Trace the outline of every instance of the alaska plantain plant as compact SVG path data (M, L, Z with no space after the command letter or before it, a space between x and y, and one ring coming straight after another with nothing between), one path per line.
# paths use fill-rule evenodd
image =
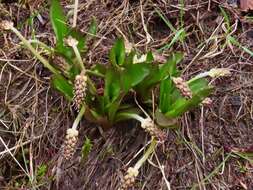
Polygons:
M1 28L14 32L20 39L25 47L29 49L42 64L52 72L51 80L52 86L64 95L68 101L72 102L78 114L72 128L68 128L64 147L63 154L66 159L70 159L74 153L78 135L77 127L83 115L88 120L98 124L105 128L110 128L118 122L125 120L133 119L137 120L141 123L141 127L152 136L152 141L149 148L137 164L129 169L128 173L123 180L122 189L125 189L133 184L135 178L138 174L138 170L153 151L158 141L162 142L166 139L166 135L160 127L167 128L176 127L178 118L183 114L193 108L205 103L213 88L209 83L205 77L210 76L215 76L216 71L222 73L222 70L214 70L200 74L187 81L183 80L177 66L183 59L183 54L179 52L172 53L165 63L160 63L155 60L152 52L142 55L133 49L127 54L124 42L122 38L118 38L115 42L109 53L109 62L107 65L96 63L89 69L85 64L85 55L88 49L87 42L96 36L97 28L97 24L95 18L92 19L89 29L86 35L78 31L78 28L71 28L68 24L59 0L52 0L50 10L50 19L56 38L56 42L55 47L47 47L43 42L36 44L41 48L45 47L50 50L50 55L46 57L38 53L31 44L33 42L26 40L10 21L1 21ZM153 105L156 107L154 118L152 118L147 114L152 113ZM152 100L152 93L156 96ZM136 104L136 98L140 104ZM145 112L139 105L145 108ZM101 81L99 84L94 81ZM102 90L97 90L99 86Z

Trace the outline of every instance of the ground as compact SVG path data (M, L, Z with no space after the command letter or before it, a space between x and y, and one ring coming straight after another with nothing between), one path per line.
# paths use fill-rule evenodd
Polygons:
M166 58L172 51L179 51L184 52L185 58L180 67L186 79L195 74L214 68L230 68L232 75L212 81L216 91L210 96L214 103L209 107L202 107L190 111L181 118L180 128L176 130L168 130L165 143L158 147L154 155L141 169L134 189L156 190L163 189L193 189L210 190L214 189L253 190L253 162L252 158L253 148L253 58L253 29L253 21L251 13L244 12L226 1L203 0L199 1L156 1L114 0L85 1L79 0L78 28L85 32L92 17L96 17L98 24L98 33L89 49L86 61L90 66L95 62L108 63L108 52L117 36L122 36L139 50L144 52L148 50L156 51L168 44L173 38L175 34L168 25L168 19L174 28L184 27L187 36L183 42L177 42L170 48L166 49L160 53L160 58ZM0 160L0 189L60 189L64 190L77 189L87 189L110 190L117 189L127 168L135 163L136 159L135 154L150 140L147 134L133 122L124 123L104 132L97 126L84 120L81 123L77 152L70 162L66 163L61 171L56 173L60 150L65 134L66 129L70 127L76 114L63 96L50 86L50 73L34 58L30 52L24 49L15 35L7 32L0 32ZM45 1L37 0L20 3L8 1L0 2L0 19L11 19L25 37L30 39L32 35L49 45L53 45L55 41L49 19L49 6ZM92 141L92 149L85 159L81 159L81 149L86 137ZM70 9L71 1L61 1L67 13ZM184 2L184 7L180 6L179 2Z

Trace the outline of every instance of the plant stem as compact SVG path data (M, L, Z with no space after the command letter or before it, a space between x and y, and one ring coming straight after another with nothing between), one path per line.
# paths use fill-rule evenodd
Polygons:
M187 81L188 84L198 79L203 78L209 76L209 72L207 71L208 72L201 73L197 75L191 79Z
M86 72L91 75L94 75L95 76L104 78L105 76L104 75L94 71L90 70L87 69Z
M82 70L82 71L86 72L86 70L83 63L81 56L77 47L78 46L73 45L75 46L72 46L74 52L76 56L78 62Z
M83 105L80 110L72 126L72 129L76 129L78 125L81 120L83 115L84 115L86 108L86 107L87 106Z
M123 116L130 119L135 119L142 123L145 119L137 114L131 113L121 113L118 115Z
M11 29L20 39L23 43L33 54L38 60L54 74L61 74L52 66L51 66L49 62L35 50L32 46L23 36L15 27L11 27Z
M149 147L145 152L141 159L139 160L138 161L135 165L134 168L138 170L140 169L140 168L143 164L149 157L154 151L156 147L157 143L157 141L153 138L149 146Z
M37 44L39 45L50 53L52 53L50 54L54 53L54 49L49 47L44 43L40 41L35 39L36 40L28 40L29 43L34 44L32 43Z

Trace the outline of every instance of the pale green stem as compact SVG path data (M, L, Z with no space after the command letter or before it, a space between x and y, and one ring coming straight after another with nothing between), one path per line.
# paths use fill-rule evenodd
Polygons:
M73 21L73 28L76 27L77 23L77 19L78 7L78 0L75 0L74 6L74 10Z
M143 164L149 157L154 151L156 147L157 143L157 141L153 138L148 148L145 152L141 159L139 160L138 161L135 165L134 168L137 170L141 169L140 168Z
M33 54L42 64L46 67L54 74L59 74L59 73L55 68L51 66L49 62L36 51L33 47L23 36L15 27L11 27L11 29L20 39L23 43Z
M78 63L80 66L82 70L82 71L86 72L86 70L83 63L81 56L77 47L78 46L73 45L75 46L71 46L76 56Z
M52 48L51 48L44 43L38 40L28 40L29 43L34 44L32 43L37 44L39 45L46 50L51 53L54 53L54 49Z
M191 79L187 81L188 84L198 79L203 78L209 76L209 72L207 71L208 72L201 73L197 75Z
M90 70L86 69L88 70L86 70L87 74L94 75L95 76L104 78L105 76L104 75L94 71Z
M119 115L124 116L125 116L132 119L135 119L142 123L142 121L143 123L145 119L137 114L129 113L122 113Z
M76 129L78 126L78 125L82 118L85 112L86 107L87 106L83 105L80 110L72 126L72 129Z

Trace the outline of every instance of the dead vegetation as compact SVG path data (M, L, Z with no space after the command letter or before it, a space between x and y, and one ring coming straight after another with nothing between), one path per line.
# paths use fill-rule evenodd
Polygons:
M251 13L243 13L237 8L233 7L226 1L168 1L103 0L99 1L79 1L79 11L76 25L85 32L93 15L98 21L98 31L93 45L89 46L88 63L100 62L106 64L108 60L107 54L117 36L122 36L129 46L133 46L141 51L151 50L160 53L158 58L163 60L173 51L184 51L186 60L180 65L185 79L190 78L194 74L214 68L229 68L232 72L231 76L220 79L214 79L211 83L217 87L212 96L212 105L193 110L182 117L180 129L167 131L167 137L164 144L158 147L152 158L139 170L139 174L135 181L135 189L242 189L249 190L253 188L252 176L253 128L253 89L252 42L253 36L252 26L253 22ZM78 150L72 159L61 167L58 160L66 129L70 127L76 115L63 97L50 87L49 73L28 51L24 49L15 35L8 33L0 33L0 160L0 189L88 189L109 190L118 188L127 170L140 157L139 150L146 145L149 140L149 136L139 128L135 127L135 122L124 123L108 131L104 131L99 127L82 120L79 132ZM49 22L48 6L43 0L24 4L16 3L1 3L0 15L2 20L10 18L28 39L34 35L44 43L52 45L55 41ZM91 140L92 148L84 160L81 150L86 136ZM179 33L181 28L185 31L186 37L184 41L177 40L170 45L175 35ZM63 1L67 14L71 9L71 2ZM184 2L184 6L180 6L180 2Z

